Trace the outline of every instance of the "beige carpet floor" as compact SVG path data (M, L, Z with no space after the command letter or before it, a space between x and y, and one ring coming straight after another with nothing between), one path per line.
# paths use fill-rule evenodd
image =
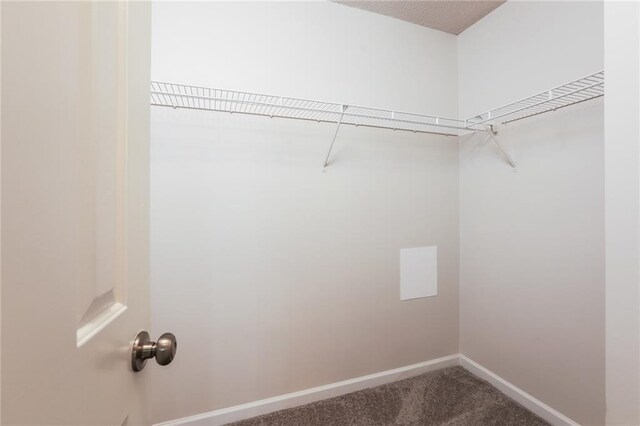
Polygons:
M235 423L234 426L265 426L269 425L292 426L339 426L428 425L450 426L454 425L475 426L493 425L498 426L548 426L546 422L512 400L485 381L478 378L461 367L451 367L389 384L294 408L280 411Z

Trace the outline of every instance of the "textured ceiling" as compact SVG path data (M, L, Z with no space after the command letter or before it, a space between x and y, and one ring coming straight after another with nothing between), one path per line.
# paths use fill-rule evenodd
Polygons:
M475 0L375 0L333 0L336 2L345 5L392 17L449 33L457 35L502 4L505 0L497 1Z

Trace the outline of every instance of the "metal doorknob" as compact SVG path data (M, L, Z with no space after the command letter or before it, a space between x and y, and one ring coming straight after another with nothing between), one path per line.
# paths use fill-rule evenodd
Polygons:
M164 366L170 363L175 356L177 349L177 342L175 336L171 333L165 333L161 335L159 339L155 342L150 341L149 333L143 330L139 332L134 340L132 347L131 362L133 371L138 372L143 370L148 359L155 358L157 363Z

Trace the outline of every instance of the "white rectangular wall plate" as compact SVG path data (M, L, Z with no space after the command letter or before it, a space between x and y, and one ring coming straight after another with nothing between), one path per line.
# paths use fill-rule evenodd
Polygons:
M437 246L430 246L428 247L406 248L400 250L400 294L401 300L406 300L418 298L436 296L438 291L437 280Z

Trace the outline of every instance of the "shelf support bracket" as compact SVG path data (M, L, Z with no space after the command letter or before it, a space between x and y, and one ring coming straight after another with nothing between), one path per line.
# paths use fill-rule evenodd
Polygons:
M342 110L334 133L333 138L326 156L323 167L324 172L329 163L330 156L334 146L338 133L340 127L342 122L343 118L348 106L346 105L342 105L341 110Z
M516 165L513 159L505 150L500 143L496 137L496 133L493 128L485 123L482 123L482 125L492 141L494 142L502 156L509 164L513 169L516 169Z

